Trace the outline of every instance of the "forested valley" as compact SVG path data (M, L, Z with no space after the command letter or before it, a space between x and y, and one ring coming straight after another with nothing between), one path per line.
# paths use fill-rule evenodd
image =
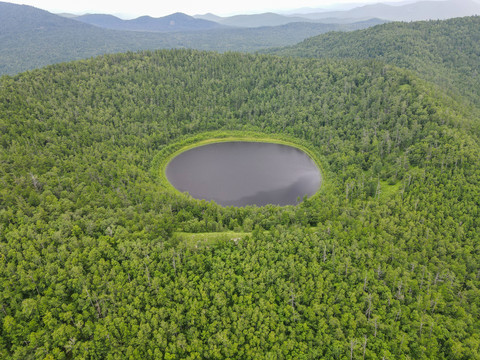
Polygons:
M55 65L0 79L0 359L480 359L480 294L479 241L480 156L478 119L463 105L411 72L376 61L298 59L261 55L224 54L182 50L107 55L93 59ZM297 206L221 207L212 202L200 201L167 189L159 179L161 158L179 143L240 133L260 134L297 141L315 152L321 163L324 183L318 193ZM210 234L218 234L214 241L201 241Z

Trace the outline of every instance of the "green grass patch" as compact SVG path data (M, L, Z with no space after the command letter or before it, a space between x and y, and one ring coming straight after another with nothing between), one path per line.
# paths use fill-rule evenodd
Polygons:
M389 184L389 182L387 181L380 181L380 198L383 199L393 197L398 194L399 194L401 189L402 183L401 181L397 181L397 183L393 184Z
M252 234L249 232L240 232L228 231L226 232L218 232L198 233L176 232L172 235L177 239L179 243L184 244L188 248L201 248L214 245L220 242L225 241L231 241L236 242L241 239Z

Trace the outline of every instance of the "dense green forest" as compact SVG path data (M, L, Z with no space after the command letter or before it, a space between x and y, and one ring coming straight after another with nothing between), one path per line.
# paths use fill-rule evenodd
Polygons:
M266 52L293 56L327 58L375 59L404 68L414 70L422 77L442 87L450 90L453 95L461 95L480 106L480 16L475 16L438 21L427 21L406 23L398 22L380 25L367 29L349 33L332 32L308 39L296 45L282 49L266 50Z
M470 359L480 359L480 212L480 149L476 121L464 107L408 71L375 61L297 59L268 56L174 50L113 55L47 67L0 80L0 358L15 359ZM170 191L159 182L158 163L176 144L241 132L293 139L315 152L322 166L325 185L318 194L295 207L222 207Z

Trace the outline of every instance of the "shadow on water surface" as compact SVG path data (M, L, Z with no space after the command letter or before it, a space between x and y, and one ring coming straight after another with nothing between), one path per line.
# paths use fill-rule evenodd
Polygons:
M234 200L227 201L212 199L222 206L234 206L241 207L249 205L263 206L269 204L282 206L291 205L295 205L299 203L297 200L300 196L300 200L302 200L304 195L311 196L316 192L314 191L310 191L306 193L301 193L306 189L317 189L320 185L320 179L307 175L306 175L287 187L266 191L260 191L254 194L254 195L242 197Z

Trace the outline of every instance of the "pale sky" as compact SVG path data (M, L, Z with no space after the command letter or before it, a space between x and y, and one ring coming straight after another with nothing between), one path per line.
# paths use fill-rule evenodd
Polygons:
M157 17L165 16L175 12L181 12L191 15L210 13L222 16L238 14L248 14L275 11L279 12L307 7L312 8L323 8L327 9L335 5L358 3L362 4L383 2L384 3L415 2L402 0L274 0L242 0L238 1L214 0L178 0L174 1L158 0L74 0L1 0L13 3L29 5L55 13L71 13L75 14L96 13L112 14L126 18L131 18L146 15Z

